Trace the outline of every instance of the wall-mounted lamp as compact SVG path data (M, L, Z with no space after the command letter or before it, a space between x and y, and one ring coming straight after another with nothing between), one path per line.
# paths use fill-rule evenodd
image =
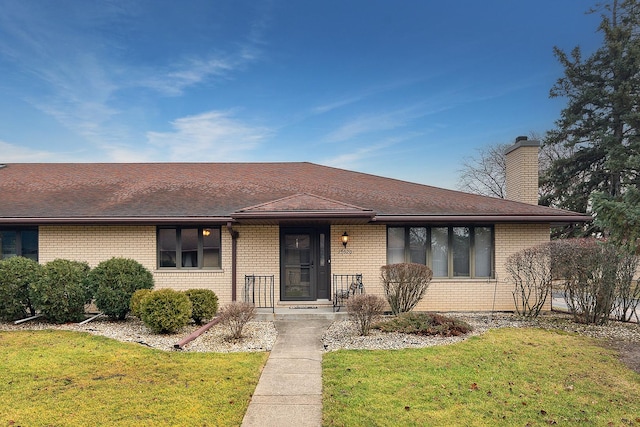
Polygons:
M202 231L203 236L209 236L211 234L211 230L209 229L203 229L203 233Z
M345 231L341 237L341 240L344 247L346 248L347 245L349 241L349 236L347 232Z

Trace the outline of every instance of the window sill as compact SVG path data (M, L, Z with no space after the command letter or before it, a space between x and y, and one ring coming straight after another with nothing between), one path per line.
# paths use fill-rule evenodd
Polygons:
M177 268L162 268L160 269L155 269L154 272L159 274L166 273L179 273L183 274L190 273L200 274L207 273L224 273L224 269L220 268L201 269L193 268L194 269L186 268L179 269Z

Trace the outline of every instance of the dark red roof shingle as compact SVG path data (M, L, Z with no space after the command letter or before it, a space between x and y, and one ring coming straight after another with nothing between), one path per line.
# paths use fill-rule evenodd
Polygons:
M580 216L572 212L476 195L304 162L300 163L131 163L69 164L53 163L9 164L0 169L0 222L7 219L89 218L232 217L234 213L263 212L359 210L373 212L379 221L388 216L525 216L553 217L579 220Z

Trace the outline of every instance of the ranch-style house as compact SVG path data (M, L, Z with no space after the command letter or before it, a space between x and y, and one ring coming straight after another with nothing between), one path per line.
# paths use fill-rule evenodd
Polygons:
M156 288L204 288L214 290L223 305L237 299L275 307L299 304L332 305L339 279L359 277L367 293L381 294L380 267L390 263L411 262L426 264L433 270L433 281L417 310L465 311L474 310L513 310L512 285L506 282L505 259L514 252L549 240L552 225L589 221L589 216L538 205L538 142L519 138L507 153L507 200L481 196L309 163L25 163L0 165L0 257L22 255L44 263L59 258L86 261L92 266L112 257L125 257L137 260L153 273ZM267 290L273 282L273 297Z

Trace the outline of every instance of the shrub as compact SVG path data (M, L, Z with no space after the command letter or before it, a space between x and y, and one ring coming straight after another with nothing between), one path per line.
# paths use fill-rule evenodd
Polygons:
M384 299L378 296L370 294L357 294L348 299L346 305L349 315L359 328L360 335L365 336L369 334L373 322L377 320L383 312L386 303Z
M141 309L142 301L147 295L151 294L152 290L150 289L140 289L135 291L132 296L130 302L130 312L135 316L141 319Z
M185 293L191 302L192 306L192 318L198 325L202 324L202 321L211 319L216 315L218 308L218 299L216 295L213 291L206 289L192 289L185 291Z
M516 311L519 315L527 317L537 317L541 311L551 291L552 286L551 263L551 253L549 243L518 251L506 260L506 270L510 279L514 285L513 297Z
M90 301L90 292L88 286L88 274L90 270L89 265L85 262L57 259L47 263L43 266L41 276L30 288L31 299L35 308L40 310L47 320L60 323L83 320L84 315L84 304Z
M132 259L120 258L112 258L99 264L89 273L89 280L97 308L106 315L112 318L123 320L130 310L130 303L133 293L139 289L153 289L153 276L148 270L138 262Z
M401 313L411 311L423 297L430 283L433 274L431 269L425 265L413 263L400 263L398 264L392 264L381 267L381 279L385 295L394 315Z
M605 324L611 315L615 297L619 254L614 246L605 244L594 239L569 239L554 241L552 245L552 271L554 278L559 280L563 289L565 301L576 322L582 323Z
M191 317L192 308L189 299L184 293L169 289L154 290L140 300L140 310L141 318L145 325L155 333L171 333L176 331L187 325Z
M234 339L238 339L242 337L243 328L255 315L255 308L252 304L244 302L232 302L221 309L221 310L218 316L220 319L220 323L227 326L230 331L230 338Z
M630 322L640 303L640 285L638 280L633 280L638 267L638 256L621 250L618 262L617 275L617 280L615 292L615 300L613 309L614 315L619 321Z
M41 273L41 266L36 261L23 257L13 257L0 262L0 319L7 320L15 320L35 315L35 311L29 293L29 287L37 281Z
M376 324L374 327L386 332L397 332L428 336L432 335L449 336L457 336L465 334L473 330L471 326L464 321L439 314L431 313L403 313L389 321Z

